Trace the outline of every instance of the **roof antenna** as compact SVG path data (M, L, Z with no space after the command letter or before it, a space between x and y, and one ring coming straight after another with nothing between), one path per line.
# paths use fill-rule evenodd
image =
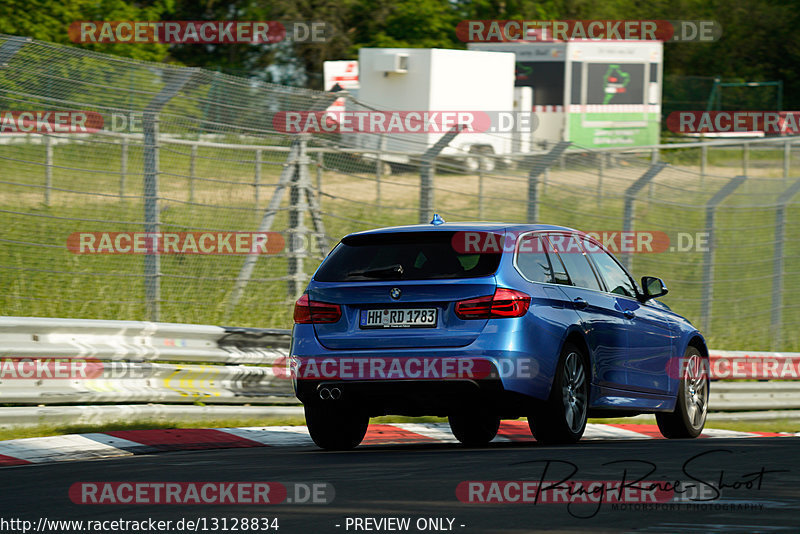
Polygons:
M430 222L430 224L435 225L440 225L446 222L445 221L438 213L433 214L433 218Z

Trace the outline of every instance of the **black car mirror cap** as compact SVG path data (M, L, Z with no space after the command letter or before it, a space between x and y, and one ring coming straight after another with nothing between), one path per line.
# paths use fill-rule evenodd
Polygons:
M650 276L644 276L641 280L641 286L643 290L643 301L645 301L665 295L668 293L668 289L665 285L662 279Z

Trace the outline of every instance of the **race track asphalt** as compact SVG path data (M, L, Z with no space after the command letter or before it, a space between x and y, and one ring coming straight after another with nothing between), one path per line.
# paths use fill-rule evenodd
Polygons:
M161 519L170 520L206 518L205 532L212 532L210 519L253 517L278 518L279 533L418 532L417 521L426 518L452 519L452 531L467 533L516 533L540 531L649 532L800 532L800 438L752 438L734 439L587 441L569 447L553 447L530 443L496 443L485 449L472 449L449 443L364 446L349 452L324 452L311 447L277 447L175 452L92 461L11 467L0 469L0 519L20 518L38 523L40 518L67 520ZM656 508L631 505L614 507L612 503L573 504L529 503L477 504L458 501L456 489L460 482L480 480L560 480L574 470L571 480L636 480L721 482L725 485L718 500ZM158 505L74 504L67 493L74 482L154 482L177 481L270 481L284 484L325 482L333 486L336 495L330 504L300 504L285 502L272 505ZM359 522L365 528L355 529L356 518L408 517L410 526L407 530L365 530L376 523ZM188 531L171 528L161 532Z

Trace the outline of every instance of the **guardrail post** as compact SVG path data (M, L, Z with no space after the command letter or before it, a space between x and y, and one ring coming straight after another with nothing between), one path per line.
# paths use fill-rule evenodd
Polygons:
M701 309L701 319L704 336L710 335L711 304L712 306L714 275L714 251L716 247L715 238L715 219L716 209L721 202L731 194L748 178L740 175L733 178L716 193L706 204L706 219L705 226L708 237L708 246L704 254Z
M145 233L150 236L151 241L144 259L145 297L148 320L155 322L159 320L160 310L160 257L155 245L155 237L160 227L158 201L159 150L158 143L158 115L163 108L184 86L199 69L182 69L178 71L167 71L172 76L165 76L165 84L161 91L148 103L143 114L143 160Z
M636 195L659 173L668 165L664 162L660 162L650 166L640 178L639 178L625 190L624 199L623 230L626 235L632 231L634 214L634 203ZM632 260L630 252L624 252L621 257L626 268L631 269Z
M773 283L772 292L771 331L772 350L780 348L782 329L783 286L784 264L784 247L786 223L786 209L789 202L800 190L800 181L799 179L779 196L776 208L774 238L775 242L773 260Z
M44 202L46 206L51 206L52 173L53 161L53 146L51 137L48 133L43 135L43 140L45 147L45 179Z
M463 128L461 125L457 125L445 134L433 145L427 149L421 158L420 165L420 190L419 213L419 223L424 224L429 222L433 214L434 206L434 189L433 185L434 175L433 163L435 159L441 152Z
M528 181L528 195L527 218L527 223L534 223L538 221L539 217L539 205L538 190L539 178L562 155L571 144L571 142L565 141L561 141L554 146L548 153L536 156L529 172Z

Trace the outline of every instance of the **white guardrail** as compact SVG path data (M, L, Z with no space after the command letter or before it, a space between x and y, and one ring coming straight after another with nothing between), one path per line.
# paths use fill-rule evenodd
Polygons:
M291 384L284 371L290 340L290 331L146 322L13 317L0 317L0 404L77 404L138 402L228 404L273 403L276 397L292 396Z
M286 370L291 331L146 322L15 317L0 317L0 405L76 405L138 403L229 405L271 404L293 402L292 388ZM711 351L710 377L718 380L712 385L709 406L712 411L800 409L800 353L784 353L733 351ZM16 406L0 410L20 410Z

